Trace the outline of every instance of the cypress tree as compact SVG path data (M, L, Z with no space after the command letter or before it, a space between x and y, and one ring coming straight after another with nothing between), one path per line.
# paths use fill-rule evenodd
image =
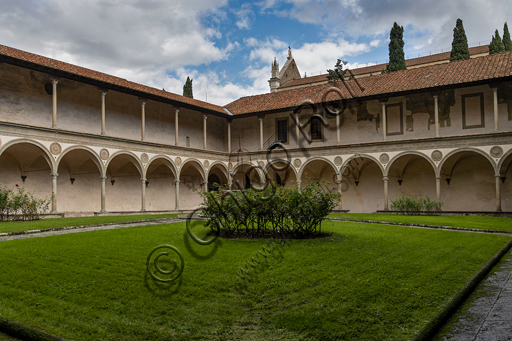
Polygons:
M505 22L504 26L503 41L505 51L512 51L512 42L508 28L508 26L506 22Z
M403 27L398 25L395 21L392 28L390 32L389 55L389 63L387 67L387 72L391 72L401 70L406 70L405 57L403 47L404 47L403 34Z
M188 76L185 84L183 87L183 96L191 98L193 98L192 83L192 81Z
M492 36L492 40L490 45L489 46L489 54L494 54L498 53L505 52L505 48L498 31L496 28L495 35Z
M466 59L470 58L468 43L463 24L462 20L460 18L456 20L456 25L453 31L454 33L453 35L452 48L450 56L450 61L454 61Z

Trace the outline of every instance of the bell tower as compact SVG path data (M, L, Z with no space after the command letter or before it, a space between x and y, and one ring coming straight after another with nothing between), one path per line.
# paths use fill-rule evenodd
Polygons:
M270 87L270 92L276 92L278 87L280 86L279 67L279 65L276 59L274 57L274 61L271 66L272 69L271 73L271 77L269 81L268 80Z

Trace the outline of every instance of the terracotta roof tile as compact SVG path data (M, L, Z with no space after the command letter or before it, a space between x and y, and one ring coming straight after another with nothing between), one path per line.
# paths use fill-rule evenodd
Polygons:
M221 106L186 97L162 90L129 81L125 79L117 77L82 67L34 54L9 47L0 45L0 56L11 58L31 64L77 76L131 90L134 90L160 97L163 99L170 99L174 101L187 104L195 107L209 110L224 114L226 113Z
M364 98L389 95L397 96L397 93L403 93L423 89L430 89L461 84L508 77L512 77L512 52L503 53L453 62L394 72L386 74L345 81L346 87L342 82L318 85L241 98L225 106L231 112L236 115L262 112L276 110L288 110L296 107L306 100L319 104L323 101L338 100L340 95L345 99ZM360 84L365 90L361 91L356 82Z
M450 57L450 52L440 53L417 58L409 59L405 61L408 68L409 67L443 61L448 61ZM320 75L307 77L290 81L280 87L280 89L286 89L291 87L313 83L325 82L326 80L327 74L322 74ZM386 68L387 63L383 64L379 64L350 70L354 76L370 73L376 73L380 74L382 70ZM476 55L489 52L489 45L484 45L470 48L470 55Z

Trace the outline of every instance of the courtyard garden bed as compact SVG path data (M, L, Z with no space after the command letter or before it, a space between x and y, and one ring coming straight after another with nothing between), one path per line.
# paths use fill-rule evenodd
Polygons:
M271 258L255 279L247 282L236 276L237 271L266 244L265 240L219 239L207 246L198 245L187 236L185 223L111 230L0 242L0 317L71 340L337 340L410 340L435 316L481 267L511 239L507 236L342 222L324 222L321 231L334 233L328 238L294 240L282 249L282 257ZM149 252L159 244L171 244L179 249L185 260L184 272L178 281L167 285L152 281L146 272L145 262Z

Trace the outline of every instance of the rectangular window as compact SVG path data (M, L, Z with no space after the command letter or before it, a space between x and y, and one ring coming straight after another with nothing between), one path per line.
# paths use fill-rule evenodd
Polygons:
M287 143L288 141L288 122L287 118L282 120L277 120L277 132L276 141L280 141L282 143Z
M322 123L319 117L312 117L311 122L311 139L314 140L322 140Z
M467 129L485 127L484 108L484 98L483 93L474 93L476 94L461 95L462 108L463 124L463 129Z

